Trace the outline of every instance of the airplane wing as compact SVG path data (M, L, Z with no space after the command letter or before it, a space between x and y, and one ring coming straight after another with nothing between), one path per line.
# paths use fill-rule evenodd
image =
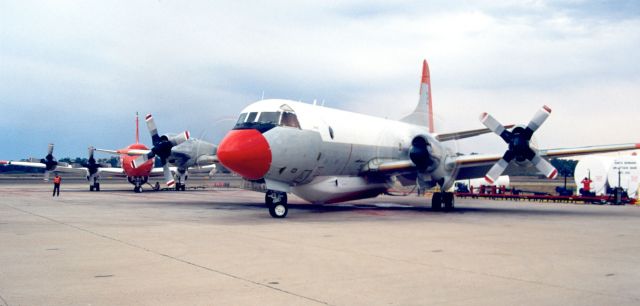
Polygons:
M124 171L123 168L117 167L101 167L99 168L98 169L98 173L106 173L116 175L124 175Z
M87 168L83 167L73 167L65 163L60 162L57 166L53 171L57 172L68 173L78 173L87 175ZM46 165L42 163L36 162L12 161L0 161L0 165L9 165L26 167L35 168L46 169Z
M15 161L6 161L2 160L4 161L0 161L0 165L11 165L28 167L39 168L46 168L46 165L42 163L29 162Z
M482 178L496 162L502 158L503 154L493 154L491 155L484 154L480 155L467 155L456 157L455 162L458 169L456 179ZM539 150L539 154L547 159L552 158L556 158L585 155L633 150L640 149L640 143L623 144L609 145L567 148ZM415 171L415 164L410 160L392 160L374 163L370 163L363 171L391 175L405 174Z
M492 130L487 128L479 129L463 131L451 133L439 134L434 135L437 140L441 142L452 140L456 140L478 136L484 134L492 133ZM506 125L505 128L510 129L516 125Z
M114 155L121 155L125 154L130 155L147 155L152 150L134 149L116 150L100 149L96 149L96 151L97 151Z
M160 167L156 167L152 169L149 175L149 177L164 177L164 169ZM176 172L177 174L177 167L168 167L174 176Z
M504 156L497 154L495 155L473 155L461 156L456 158L456 164L459 170L456 179L461 179L478 178L483 177L495 163ZM640 144L629 143L627 144L621 144L583 147L553 149L539 150L540 156L547 159L596 154L603 153L607 153L624 151L640 149Z

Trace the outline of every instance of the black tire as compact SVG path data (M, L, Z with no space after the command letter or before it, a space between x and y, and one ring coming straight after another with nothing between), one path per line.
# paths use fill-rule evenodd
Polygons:
M184 191L186 191L186 184L182 184L181 186L181 190Z
M288 205L284 203L277 203L269 206L269 211L270 215L274 218L284 218L287 216L288 212Z
M444 208L446 211L450 211L454 209L455 202L455 198L453 193L449 192L445 192L447 193L443 193L443 200Z
M100 184L98 183L96 183L94 187L95 191L100 191Z
M442 206L442 193L438 192L437 192L433 194L432 199L432 210L437 211L441 210Z
M89 188L90 191L94 191L94 186L92 185L90 185Z

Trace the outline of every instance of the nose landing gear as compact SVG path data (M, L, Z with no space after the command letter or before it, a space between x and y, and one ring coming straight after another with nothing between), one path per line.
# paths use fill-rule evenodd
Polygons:
M455 198L453 193L451 192L435 192L437 193L433 193L432 200L432 210L437 211L442 210L443 206L445 211L450 211L454 209L455 207Z
M268 190L265 195L265 202L268 207L270 215L274 218L285 218L288 212L287 198L287 194L284 192L276 191L272 190Z

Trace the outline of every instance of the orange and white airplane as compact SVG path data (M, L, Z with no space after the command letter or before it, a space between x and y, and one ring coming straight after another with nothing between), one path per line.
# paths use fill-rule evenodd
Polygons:
M50 172L77 173L84 174L89 182L89 191L100 191L100 185L99 181L101 174L106 174L125 177L134 187L134 191L138 193L142 191L142 186L148 182L149 177L155 176L160 177L164 175L164 168L154 168L154 159L151 158L140 164L134 165L135 156L130 155L130 152L134 152L139 149L145 151L149 149L143 144L139 142L139 127L138 118L136 115L136 142L123 149L117 150L102 150L89 147L89 157L87 162L80 167L74 167L66 163L58 162L53 155L54 144L49 144L48 153L42 160L31 160L27 162L19 161L0 161L0 165L10 165L40 168L45 169L44 180L48 180ZM97 163L94 157L94 152L97 150L119 155L121 167L111 167ZM182 142L189 138L187 131L173 141Z
M261 100L248 106L242 111L234 128L226 135L217 148L217 159L227 168L250 180L264 181L267 189L265 200L272 217L283 218L288 214L287 193L292 193L312 203L331 203L377 196L387 190L394 181L426 188L439 186L442 191L434 193L431 203L433 209L454 209L454 194L448 191L456 180L484 177L489 182L495 181L511 162L521 165L533 164L540 172L549 178L556 178L557 170L545 159L552 158L639 149L640 144L634 143L576 148L539 150L531 145L530 140L533 134L550 115L551 109L544 105L527 125L503 126L486 112L479 118L486 128L474 130L442 134L434 132L430 79L427 62L424 60L420 89L420 100L414 112L399 121L391 120L315 105L280 99ZM495 132L509 145L504 154L459 156L451 144L455 140Z

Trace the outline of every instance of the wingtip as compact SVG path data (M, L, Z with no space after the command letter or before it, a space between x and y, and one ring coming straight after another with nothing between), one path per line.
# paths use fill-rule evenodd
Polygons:
M152 115L151 114L147 114L145 117L145 121L150 121L148 120L152 119Z
M9 162L4 160L0 160L0 165L5 165L9 164Z
M549 113L553 112L552 111L550 107L546 105L543 105L543 109L547 111Z
M636 149L640 149L640 143L638 143L635 145Z
M487 117L488 117L488 113L487 112L483 112L480 116L480 121L483 122L484 122Z
M172 180L166 183L168 187L169 186L170 187L174 185L176 183L174 182L176 181Z
M554 179L556 178L558 173L557 169L555 169L549 174L548 178L550 179Z

